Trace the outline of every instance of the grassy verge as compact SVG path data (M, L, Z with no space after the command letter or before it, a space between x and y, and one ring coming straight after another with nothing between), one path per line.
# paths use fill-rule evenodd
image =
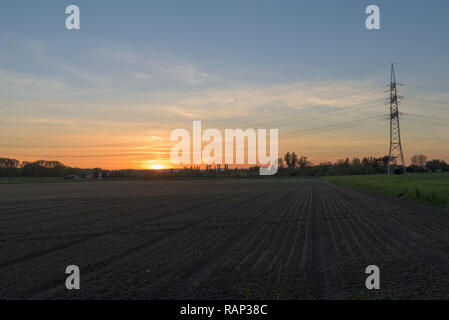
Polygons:
M442 173L440 174L409 174L402 176L390 175L392 176L382 175L351 176L325 177L330 181L358 188L360 188L411 199L426 203L430 203L443 206L449 209L449 173Z

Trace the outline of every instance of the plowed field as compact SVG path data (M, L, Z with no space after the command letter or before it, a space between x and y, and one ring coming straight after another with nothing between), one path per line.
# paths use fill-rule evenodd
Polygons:
M318 179L255 179L251 180L120 181L100 182L0 185L0 298L5 299L219 299L352 299L375 298L396 299L425 298L449 298L449 213L443 209L368 191L360 191ZM69 291L65 287L65 267L73 264L79 266L81 273L81 289ZM365 288L365 267L375 264L380 268L381 290L369 291Z

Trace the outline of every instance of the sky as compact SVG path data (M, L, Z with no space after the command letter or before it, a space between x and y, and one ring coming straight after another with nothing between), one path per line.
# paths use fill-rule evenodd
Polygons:
M400 106L402 142L407 163L414 154L423 153L428 157L449 160L449 19L449 2L442 0L418 1L392 0L300 1L120 1L50 0L38 2L18 0L0 3L0 156L32 161L40 159L57 160L71 166L113 168L149 168L155 165L170 166L169 152L173 144L169 139L170 132L177 128L192 129L192 120L201 120L204 128L279 128L279 152L295 151L315 163L368 155L381 156L389 153L389 123L384 116L390 111L386 102L390 68L389 63L394 62L400 93L405 98ZM72 4L80 6L81 30L67 30L65 7ZM365 8L373 4L380 8L380 30L367 30Z

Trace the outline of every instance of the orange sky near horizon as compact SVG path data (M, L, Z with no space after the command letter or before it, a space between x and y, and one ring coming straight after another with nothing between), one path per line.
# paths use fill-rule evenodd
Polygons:
M190 167L190 164L184 165L174 165L170 160L170 150L176 142L169 141L169 130L166 135L128 138L118 137L113 144L106 135L100 140L98 136L94 139L85 141L79 137L70 143L57 139L52 140L46 143L50 146L44 146L40 143L35 143L33 139L25 140L19 145L10 145L7 149L3 148L0 156L5 157L15 158L21 161L50 160L56 160L72 167L89 168L98 167L111 170L124 169L161 169ZM379 156L388 155L388 121L368 124L364 127L358 127L336 130L310 135L297 135L284 137L280 129L279 150L279 158L288 151L307 156L308 160L315 164L328 161L335 162L340 159L369 156ZM407 165L414 154L425 154L430 159L442 159L449 162L449 152L431 140L424 141L420 143L410 143L415 135L407 124L403 124L403 137L404 153ZM203 148L208 142L203 142ZM191 131L186 125L184 128Z

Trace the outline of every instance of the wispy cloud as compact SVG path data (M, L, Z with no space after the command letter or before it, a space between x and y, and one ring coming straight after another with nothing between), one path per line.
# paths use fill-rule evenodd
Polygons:
M165 54L158 53L154 50L138 48L116 44L114 45L93 49L93 55L98 58L105 60L113 60L119 69L122 64L129 68L130 66L139 70L138 72L134 73L134 77L139 80L155 80L176 81L185 83L191 85L196 85L212 80L216 77L205 71L199 66L193 63L184 61L178 58L169 57Z
M4 95L13 93L15 94L19 93L21 94L33 93L35 94L44 92L48 94L53 92L60 92L68 87L62 82L49 77L41 76L37 76L32 74L10 71L0 68L0 90Z

